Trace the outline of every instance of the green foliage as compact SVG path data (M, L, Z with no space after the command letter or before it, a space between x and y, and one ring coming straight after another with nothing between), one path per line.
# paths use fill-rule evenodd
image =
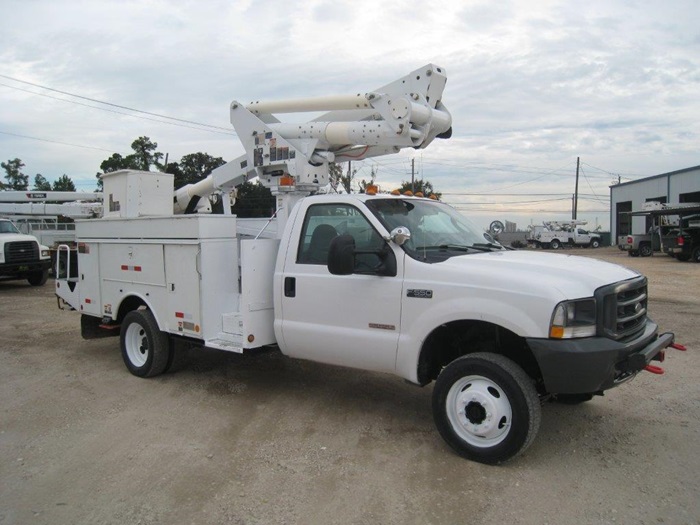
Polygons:
M36 174L34 180L34 185L33 190L40 191L51 191L52 187L50 182L44 177L40 174Z
M131 157L130 161L137 167L133 168L144 171L150 171L152 165L155 167L157 172L163 167L160 161L163 157L163 153L157 152L158 143L151 141L150 137L142 136L132 142L131 147L135 154L127 156L127 159Z
M403 181L399 189L400 192L403 193L407 191L412 191L415 193L422 192L425 197L429 197L433 194L438 200L442 197L442 193L434 191L432 184L428 181L423 179L419 179L414 181L413 187L416 189L412 189L412 185L410 181Z
M206 153L200 152L185 155L179 162L168 162L166 166L160 162L164 157L163 153L157 151L157 143L152 141L149 137L142 136L132 142L131 148L134 153L124 156L118 153L114 153L100 164L100 171L95 175L98 179L98 190L102 189L103 184L101 178L104 173L109 173L124 169L129 169L145 171L149 171L153 168L174 175L174 187L177 189L188 184L196 183L209 175L216 168L225 164L224 158L214 157Z
M177 189L187 184L193 184L207 177L216 168L226 163L221 157L214 157L206 153L198 152L183 156L180 161L179 166L175 163L168 164L168 168L175 164L179 167L171 173L175 174L174 181L175 188Z
M97 173L98 183L98 189L102 189L103 184L101 178L101 174L117 171L123 169L129 169L149 171L153 165L158 171L164 167L159 161L164 157L163 153L157 152L157 143L152 141L149 137L142 136L132 142L131 147L133 153L124 157L118 153L112 154L109 158L104 160L100 165L101 172Z
M53 191L76 191L76 187L70 177L64 174L53 183Z
M236 202L232 208L232 212L241 218L250 218L271 217L275 210L276 206L276 201L269 189L265 187L258 181L255 183L246 182L238 188L238 196Z
M28 182L29 176L22 173L21 170L25 165L19 158L15 158L15 159L0 163L0 166L6 171L5 178L8 184L4 184L2 189L15 190L28 190Z

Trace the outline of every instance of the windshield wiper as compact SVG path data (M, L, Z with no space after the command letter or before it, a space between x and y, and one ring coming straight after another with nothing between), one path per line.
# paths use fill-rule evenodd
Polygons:
M491 243L475 243L472 245L468 247L473 248L482 251L492 251L496 250L501 251L503 248L503 246Z
M456 251L467 252L473 249L479 251L486 251L482 248L476 247L474 248L470 246L453 244L442 244L440 245L426 246L422 246L415 248L415 251L436 251L434 250L443 251L451 250Z

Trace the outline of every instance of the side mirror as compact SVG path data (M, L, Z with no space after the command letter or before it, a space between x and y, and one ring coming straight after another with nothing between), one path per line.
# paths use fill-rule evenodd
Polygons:
M385 243L381 249L371 250L357 250L355 240L351 235L345 234L334 238L330 243L327 264L329 272L334 275L344 275L359 274L385 276L393 277L397 275L397 262L394 254L390 247Z
M345 234L333 238L329 246L328 261L328 268L331 274L336 275L348 275L353 274L355 262L355 240L351 235Z

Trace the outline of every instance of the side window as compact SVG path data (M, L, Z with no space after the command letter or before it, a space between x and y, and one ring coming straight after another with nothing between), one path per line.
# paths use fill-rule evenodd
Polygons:
M347 234L351 235L355 240L357 250L378 250L386 243L372 226L363 214L355 207L345 204L317 204L309 207L303 225L297 255L297 264L317 264L326 265L331 241L337 236Z

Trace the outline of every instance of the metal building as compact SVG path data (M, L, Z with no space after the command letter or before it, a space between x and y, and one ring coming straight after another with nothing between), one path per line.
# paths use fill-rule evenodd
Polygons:
M700 166L688 168L611 186L610 191L610 221L612 243L616 240L619 235L646 233L652 225L652 218L648 216L630 216L628 212L643 210L646 202L655 201L668 204L691 203L700 203Z

